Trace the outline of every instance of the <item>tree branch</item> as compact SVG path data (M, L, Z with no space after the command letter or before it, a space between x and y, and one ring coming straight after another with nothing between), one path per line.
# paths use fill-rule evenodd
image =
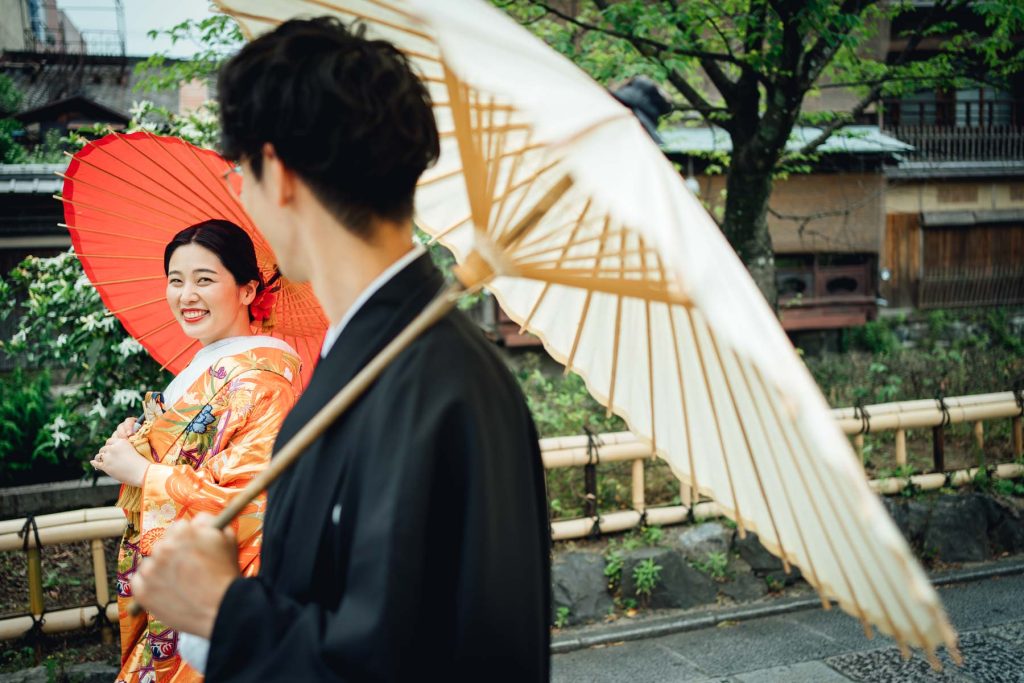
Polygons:
M727 104L732 104L736 97L737 84L733 81L729 79L718 63L711 59L699 59L701 66L704 70L715 87L725 100Z
M756 20L750 24L755 26L764 27L766 23L768 7L766 3L762 0L751 0L750 6L751 10L750 13ZM766 33L762 31L760 34L753 32L748 29L743 41L745 54L749 54L755 51L758 51L763 43Z
M633 35L582 21L571 15L538 0L528 0L529 3L567 22L585 30L594 31L613 37L625 40L635 45L641 43L654 50L698 59L707 59L735 63L739 66L744 65L729 54L700 50L688 50L672 46L665 43L641 36Z
M731 113L731 109L713 106L674 69L669 68L658 60L661 65L666 68L669 82L687 99L696 111L698 111L707 123L719 126L728 132L732 133L732 125L729 119L718 120L713 114L724 111Z
M818 78L825 67L840 48L838 41L831 45L820 34L810 48L803 53L802 65L804 69L800 77L801 84L805 90L810 88ZM844 0L838 12L839 16L850 14L860 14L870 5L875 4L877 0ZM833 21L821 32L826 33L848 33L849 29L842 31L838 30Z
M707 123L718 125L729 132L730 124L728 119L718 121L714 115L715 113L730 110L714 106L676 70L667 66L661 59L658 54L652 54L652 49L648 41L639 40L636 36L625 35L624 37L642 56L655 61L666 70L669 82L681 93L697 112L699 112ZM603 12L608 9L607 0L593 0L595 5ZM575 18L566 19L574 24L579 25ZM591 30L604 31L599 26ZM556 16L562 16L561 13L555 12ZM544 3L533 3L540 5Z
M722 41L727 53L733 61L736 61L735 53L733 51L729 40L715 21L708 13L705 17L706 21L711 25L713 29Z
M856 120L868 107L879 99L886 84L897 79L891 77L878 80L867 93L850 111L846 117L840 117L823 127L821 133L801 148L798 154L810 154L827 140L833 133L851 120ZM902 51L892 64L892 68L902 66L921 42L925 30L934 23L939 11L944 11L952 5L941 0L933 6L924 20L917 28L917 32L910 36ZM951 0L954 5L959 0ZM858 0L846 0L849 2Z

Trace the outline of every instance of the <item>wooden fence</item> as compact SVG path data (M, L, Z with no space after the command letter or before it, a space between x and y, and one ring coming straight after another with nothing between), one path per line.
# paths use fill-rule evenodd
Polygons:
M961 268L930 269L926 271L920 282L919 297L919 307L924 308L939 308L984 305L1012 305L1024 303L1024 265L1016 267Z
M972 127L961 126L911 125L886 126L885 132L913 146L915 150L907 155L917 161L943 161L992 160L1019 161L1024 159L1024 128L1009 125Z

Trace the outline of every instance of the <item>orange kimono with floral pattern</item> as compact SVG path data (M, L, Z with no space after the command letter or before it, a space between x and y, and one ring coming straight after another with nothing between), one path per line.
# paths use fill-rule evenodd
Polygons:
M163 406L160 393L147 393L145 420L130 440L140 453L154 462L147 470L141 492L141 512L127 513L130 521L119 550L117 578L122 661L117 683L181 682L202 680L202 676L183 661L177 651L178 634L144 612L134 617L126 611L131 600L130 579L168 527L177 520L188 519L198 512L218 513L232 497L269 463L272 447L283 420L301 392L300 361L296 356L276 348L258 348L218 359L185 392L173 406ZM239 543L239 567L243 575L252 576L258 571L265 493L250 504L231 524Z

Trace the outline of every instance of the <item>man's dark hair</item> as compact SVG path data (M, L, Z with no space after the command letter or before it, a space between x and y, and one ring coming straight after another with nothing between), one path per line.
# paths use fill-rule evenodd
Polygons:
M413 72L406 57L388 42L363 38L361 30L352 31L336 18L324 17L305 20L291 20L248 44L220 69L218 86L222 127L221 152L232 161L248 160L258 180L262 175L262 147L270 142L283 163L305 181L317 197L344 226L361 236L368 237L373 217L402 222L412 217L414 188L421 174L439 156L439 141L428 90Z

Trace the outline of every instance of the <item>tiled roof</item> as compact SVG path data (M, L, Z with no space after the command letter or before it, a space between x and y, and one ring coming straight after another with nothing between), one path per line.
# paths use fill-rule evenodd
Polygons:
M65 171L67 164L0 164L0 194L52 194L60 191L64 180L54 174Z
M179 103L178 91L143 92L133 89L142 77L135 72L135 66L141 58L126 58L122 61L106 58L99 60L68 55L29 55L25 53L6 53L0 60L0 72L10 77L23 94L22 111L36 108L57 100L80 95L128 117L131 106L135 101L148 100L176 112Z
M912 146L881 132L879 126L865 125L851 125L834 134L817 150L821 153L874 154L888 154L913 151ZM665 153L682 153L731 152L731 138L727 132L717 127L690 127L679 126L658 131L663 140L662 148ZM817 127L795 126L787 144L787 150L796 151L816 137L821 131Z

